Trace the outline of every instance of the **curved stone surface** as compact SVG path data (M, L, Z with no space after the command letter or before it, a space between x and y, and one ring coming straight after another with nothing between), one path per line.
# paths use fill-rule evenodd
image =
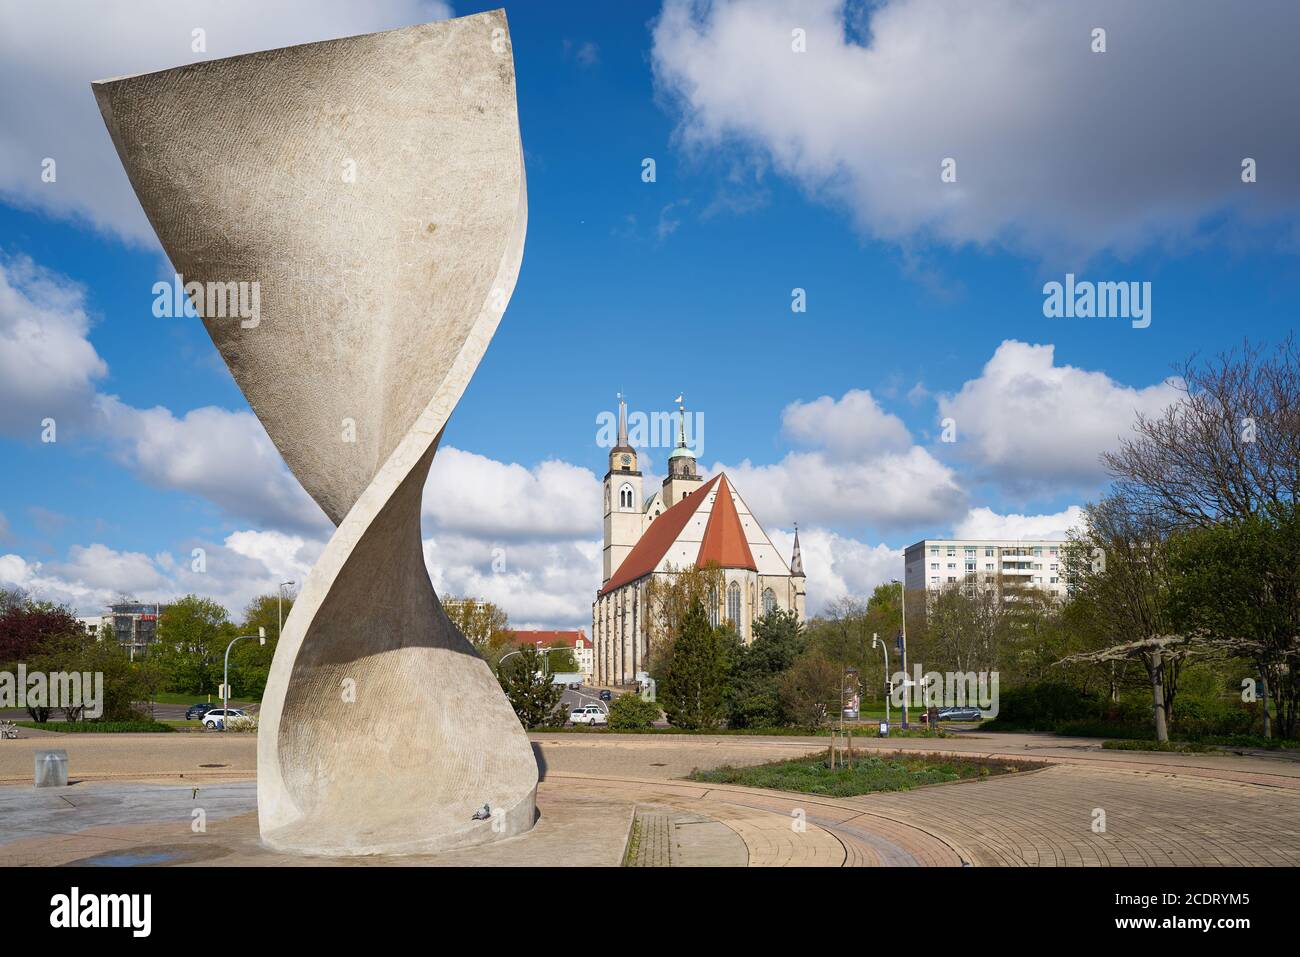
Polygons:
M517 280L526 229L526 194L510 42L502 10L443 22L212 61L93 85L103 116L137 194L176 270L189 282L258 284L260 319L222 318L212 297L195 303L217 348L293 473L337 527L284 625L264 697L258 741L258 801L261 835L271 847L325 854L424 852L509 837L533 826L537 767L528 739L491 673L442 610L425 568L420 535L420 495L442 431L489 343ZM493 809L491 820L471 820L484 803Z

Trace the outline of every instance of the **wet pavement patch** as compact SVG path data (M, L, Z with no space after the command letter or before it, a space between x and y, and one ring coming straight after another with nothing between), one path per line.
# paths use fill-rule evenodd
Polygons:
M216 859L229 853L226 848L210 845L185 846L177 845L151 845L107 852L69 862L67 866L102 867L141 867L166 866L194 863Z

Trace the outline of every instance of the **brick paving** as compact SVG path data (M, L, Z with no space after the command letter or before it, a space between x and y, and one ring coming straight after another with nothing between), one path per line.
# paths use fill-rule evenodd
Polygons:
M744 865L757 866L1049 866L1260 865L1298 866L1300 857L1300 754L1191 755L1102 751L1096 741L1029 735L983 735L866 743L865 747L987 755L1042 761L1043 769L910 791L837 799L681 780L693 769L793 758L826 747L826 739L623 735L535 735L547 771L539 790L540 824L528 836L430 858L335 860L290 858L258 847L255 814L251 810L211 823L208 835L190 836L185 820L151 826L141 799L119 794L132 816L108 826L101 819L109 804L75 797L143 781L176 785L253 780L256 762L253 736L177 735L67 735L58 739L69 755L73 801L43 825L45 794L29 798L33 748L51 746L50 738L0 742L0 781L19 786L0 789L0 798L30 804L21 829L0 819L0 863L67 863L100 853L147 850L165 839L176 863L213 864L601 864L621 864L634 810L642 823L636 866ZM1105 813L1105 829L1094 828L1098 810Z

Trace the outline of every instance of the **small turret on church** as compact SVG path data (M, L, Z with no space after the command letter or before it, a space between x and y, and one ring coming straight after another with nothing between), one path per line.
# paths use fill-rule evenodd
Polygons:
M800 619L804 620L806 613L806 577L803 568L797 522L795 523L792 553L789 569L794 595L794 608Z
M700 487L702 483L694 453L686 444L685 435L685 407L681 404L679 396L679 408L681 415L677 445L669 455L667 476L663 482L663 498L665 507L670 508L692 492Z
M609 470L604 479L604 520L603 583L608 581L639 539L643 531L642 473L638 470L637 453L628 443L626 403L620 394L619 402L618 438L609 455Z

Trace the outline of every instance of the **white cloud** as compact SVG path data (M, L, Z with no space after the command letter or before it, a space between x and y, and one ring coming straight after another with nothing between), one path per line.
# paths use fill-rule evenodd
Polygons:
M450 16L449 5L438 0L285 0L190 0L184 4L166 0L43 0L37 4L0 3L0 119L0 198L62 217L84 219L99 229L133 241L153 243L153 234L121 168L90 89L91 81L159 70L201 60L399 27ZM55 159L58 178L52 184L41 181L43 159ZM192 52L192 33L196 28L206 31L206 53Z
M294 579L299 590L324 544L323 540L252 530L233 532L221 542L194 541L186 543L177 553L162 552L152 556L139 552L119 551L99 543L71 546L65 561L33 561L16 554L0 555L0 586L21 588L34 597L69 605L80 615L102 614L108 604L123 596L164 603L191 592L212 599L225 607L237 619L254 597L275 593L280 582ZM202 548L202 565L195 567L193 548Z
M188 492L206 498L232 517L244 518L274 528L305 530L329 528L325 515L292 476L257 418L251 412L234 412L214 407L197 408L178 418L165 408L137 409L123 403L114 396L99 396L94 404L101 417L100 432L109 442L115 457L151 486Z
M88 588L133 593L139 591L151 591L163 585L163 578L152 559L143 553L112 550L101 543L88 546L73 545L69 550L67 561L45 563L44 568L47 573L63 580L74 581Z
M78 423L86 416L96 380L107 374L107 366L86 337L90 326L82 287L40 267L24 256L11 259L0 258L0 432L36 439L40 436L44 417L54 418L59 428Z
M954 452L982 469L986 477L1010 488L1030 488L1050 484L1091 487L1102 481L1105 473L1097 457L1130 433L1137 413L1156 414L1181 395L1170 381L1139 388L1122 386L1103 373L1054 363L1054 347L1009 340L1002 342L976 379L968 380L956 394L938 396L940 416L955 419L957 439Z
M882 544L871 545L824 528L800 527L799 535L804 568L807 575L807 611L809 616L824 613L835 600L847 597L863 599L870 595L876 586L902 575L904 550ZM775 547L788 561L793 545L793 532L775 528L770 535Z
M961 539L999 539L1020 540L1065 539L1069 530L1081 526L1084 520L1083 509L1077 505L1072 505L1060 512L1042 515L1000 514L987 507L973 508L954 528L954 537Z
M793 402L785 408L782 415L782 430L786 437L803 446L823 448L837 456L860 456L886 451L905 451L911 444L910 433L900 418L884 411L868 390L850 390L837 400L825 395L811 402Z
M439 530L485 538L565 540L599 533L602 487L599 479L590 470L552 459L530 468L515 463L505 463L451 447L442 447L436 454L424 492L423 513Z
M1300 114L1300 90L1292 40L1300 31L1300 7L1282 0L1253 4L1247 17L1210 0L1099 0L1086 4L988 0L968 5L939 0L884 0L871 4L831 0L667 0L653 31L652 59L658 91L680 111L680 138L696 150L742 144L818 197L846 206L866 233L906 245L919 236L953 244L1000 242L1035 251L1085 255L1106 247L1125 253L1154 243L1198 241L1225 212L1292 220L1300 198L1300 168L1288 160L1300 150L1300 130L1277 119ZM1247 155L1270 167L1269 179L1243 188L1239 164ZM940 182L940 163L947 157L957 160L957 182ZM1091 52L1092 29L1107 28L1107 53ZM806 53L791 52L793 28L806 31Z
M925 449L914 446L905 452L889 453L843 461L819 451L791 453L772 465L756 465L747 459L736 465L715 464L709 474L725 471L760 522L784 525L802 522L830 525L856 525L864 522L883 531L915 524L947 524L967 508L966 495L957 482L955 473Z
M470 596L494 602L506 610L514 627L590 628L591 606L601 576L601 542L594 540L504 542L438 531L425 538L425 557L439 596Z

